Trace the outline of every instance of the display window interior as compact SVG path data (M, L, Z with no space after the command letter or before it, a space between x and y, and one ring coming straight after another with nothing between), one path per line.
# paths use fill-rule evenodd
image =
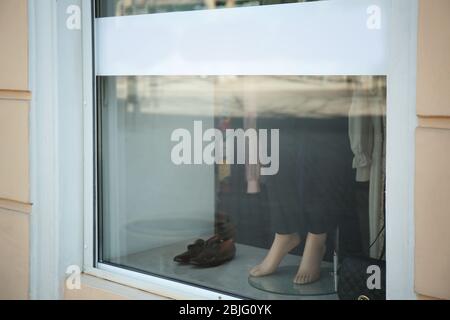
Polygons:
M386 76L243 76L200 76L102 76L97 78L99 233L98 260L103 263L225 293L239 297L257 299L300 299L310 295L332 300L336 295L336 270L346 257L363 257L384 260L386 125Z

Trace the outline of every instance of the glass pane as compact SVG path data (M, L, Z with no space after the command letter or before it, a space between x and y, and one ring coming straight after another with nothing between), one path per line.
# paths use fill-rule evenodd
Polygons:
M235 7L254 6L303 2L316 1L318 0L105 0L97 0L97 17L121 16L169 12L180 11L187 11L209 9L231 8Z
M111 76L99 78L100 160L100 262L107 263L248 298L265 299L289 299L321 295L322 299L335 298L334 289L335 251L341 264L345 256L380 258L384 256L384 221L386 78L381 76Z

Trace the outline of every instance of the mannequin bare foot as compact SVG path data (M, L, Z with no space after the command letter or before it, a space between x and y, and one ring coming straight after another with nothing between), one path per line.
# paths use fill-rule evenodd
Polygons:
M294 279L294 283L299 284L306 284L311 283L317 281L320 277L320 269L321 263L326 251L326 234L319 234L319 235L308 233L303 256L301 262L299 269Z
M268 275L276 271L277 268L284 256L300 244L300 238L297 233L286 235L276 234L275 239L267 255L261 263L250 270L250 275L255 277L259 277Z

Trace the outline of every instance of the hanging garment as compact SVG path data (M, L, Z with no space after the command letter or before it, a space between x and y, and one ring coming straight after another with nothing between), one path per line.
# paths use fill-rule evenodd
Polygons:
M365 182L369 181L369 217L370 243L375 241L384 223L383 198L383 192L384 188L383 179L384 127L383 123L384 119L385 97L379 89L374 92L369 90L369 85L365 86L361 85L355 88L349 113L349 135L351 147L354 154L353 163L353 168L356 169L356 181L361 182ZM377 241L370 250L370 256L374 258L379 257L382 246L382 241ZM372 81L372 77L363 77L362 83L367 84Z
M256 92L257 85L256 80L250 77L244 79L243 105L244 111L244 130L252 129L257 130L257 95L256 97L257 91ZM258 154L249 154L255 152L255 148L250 148L247 141L246 146L246 170L247 192L249 194L255 194L261 192L260 181L260 164L250 164L248 160L252 157L258 158Z

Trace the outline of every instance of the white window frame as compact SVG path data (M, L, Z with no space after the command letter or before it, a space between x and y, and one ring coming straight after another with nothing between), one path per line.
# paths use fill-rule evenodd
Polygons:
M233 296L165 279L102 264L95 264L96 236L94 232L96 225L94 171L94 118L93 29L92 4L90 0L62 0L57 2L50 0L41 0L37 6L34 0L29 0L30 15L30 87L33 93L31 117L31 191L34 204L31 231L31 298L61 298L65 269L71 262L81 265L85 273L163 296L176 299L233 299ZM387 150L386 221L387 299L415 299L414 286L414 176L415 156L414 135L417 124L415 105L417 24L418 0L392 0L392 11L390 43L390 63L388 76L387 117ZM58 121L70 119L71 114L65 112L64 95L61 91L64 85L58 85L64 76L55 71L64 70L66 61L59 56L60 50L57 44L68 31L58 29L62 22L60 17L65 7L77 2L82 9L81 52L72 54L82 60L82 73L77 75L82 84L82 118L71 122L70 127L58 128ZM76 197L63 192L64 176L69 168L63 164L74 155L61 153L65 135L60 135L62 131L80 135L77 127L83 130L79 137L82 147L76 150L82 154L82 175L77 179L74 172L71 182L82 188L82 197ZM78 212L83 219L82 223L69 224L64 214L73 202L80 206ZM44 75L40 72L42 63L54 72ZM50 32L50 38L46 41L40 36L42 32ZM73 235L67 241L62 235L71 230ZM48 276L49 271L55 272L55 276Z

